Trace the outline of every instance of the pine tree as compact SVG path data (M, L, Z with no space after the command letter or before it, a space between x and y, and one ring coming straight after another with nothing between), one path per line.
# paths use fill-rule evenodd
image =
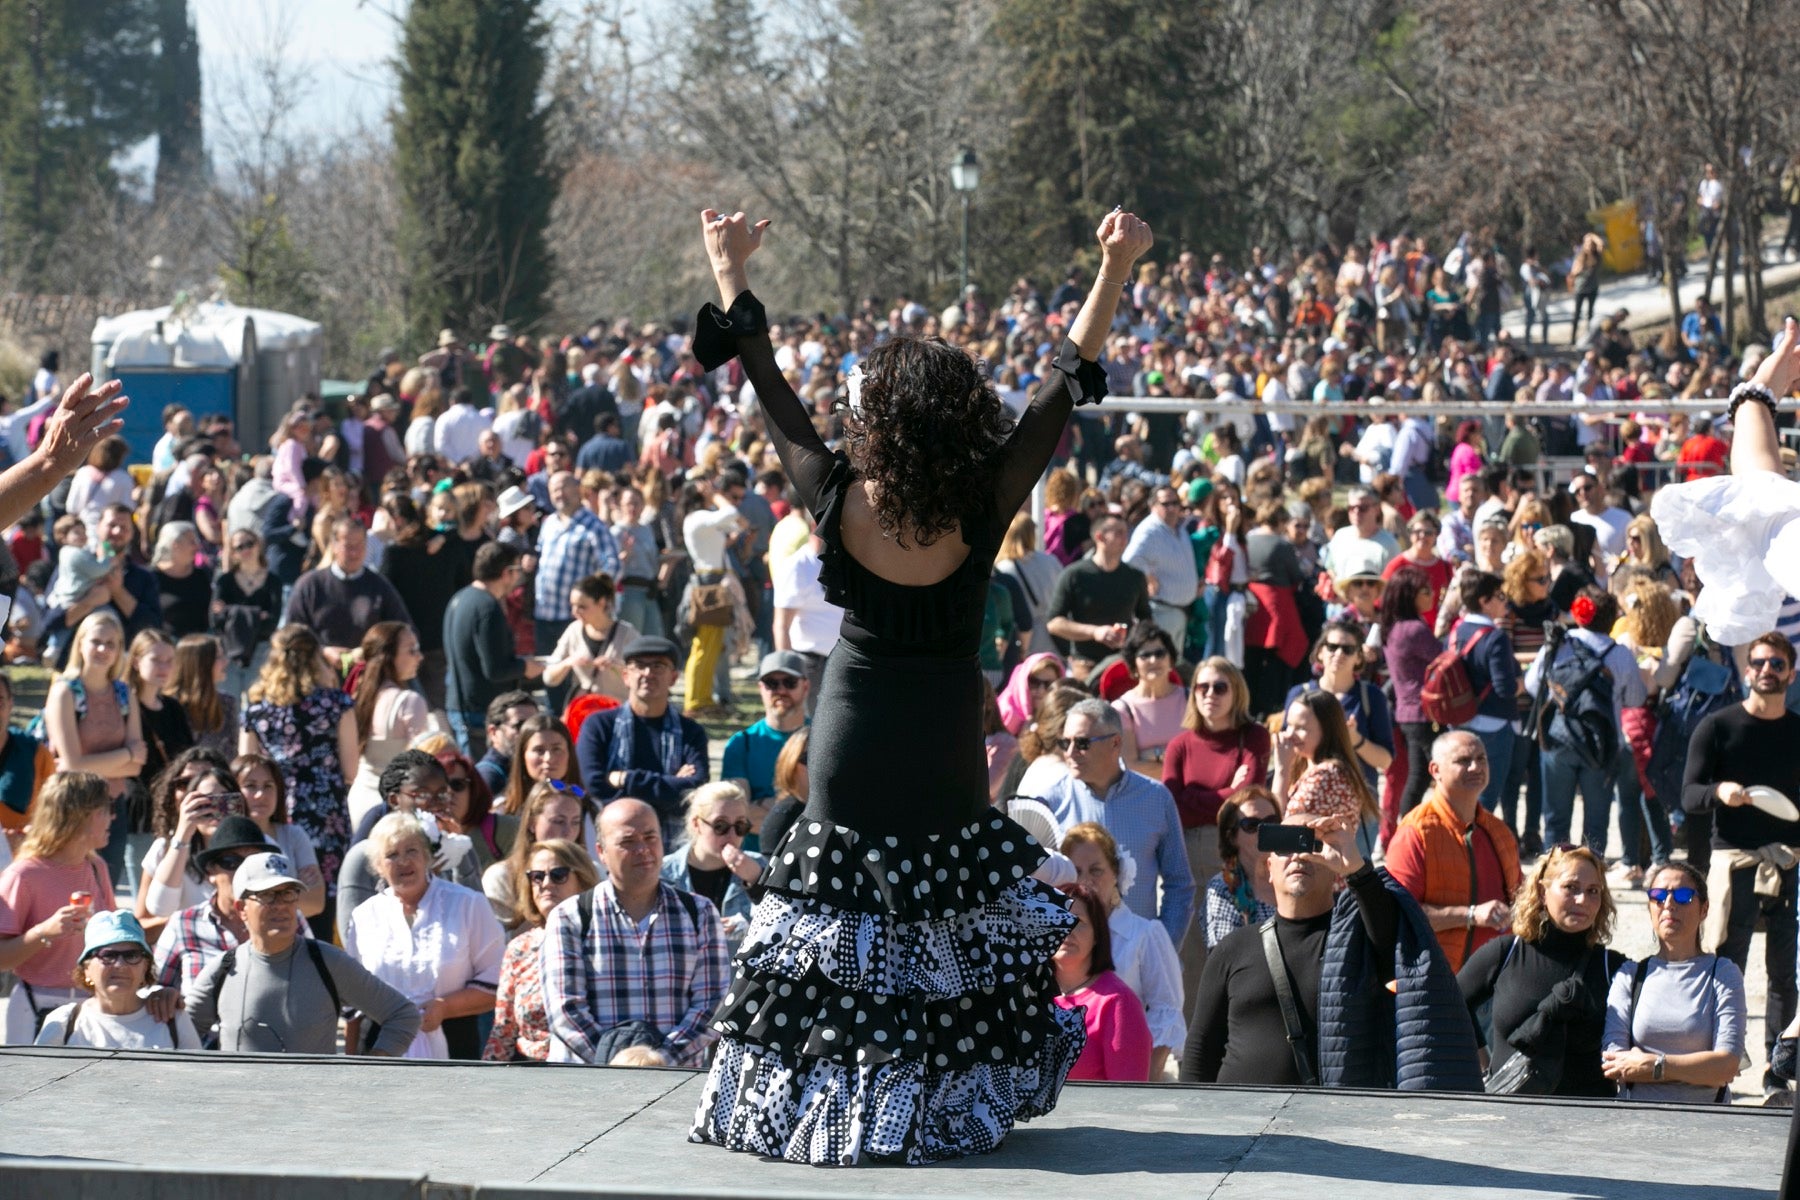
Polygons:
M547 110L539 95L546 68L545 31L538 0L414 0L406 18L398 64L400 101L393 120L397 170L403 195L402 249L413 270L408 299L409 323L422 340L441 325L467 333L493 321L527 327L544 315L552 270L545 231L560 178L547 152Z
M201 72L198 39L186 0L157 0L161 68L157 98L158 155L154 190L158 204L198 181L206 172L203 132Z

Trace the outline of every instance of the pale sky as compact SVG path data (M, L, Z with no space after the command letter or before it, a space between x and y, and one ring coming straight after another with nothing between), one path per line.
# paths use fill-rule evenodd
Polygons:
M397 42L399 24L391 15L404 12L403 0L190 0L200 42L208 127L214 123L220 105L231 103L236 93L232 83L272 40L280 45L284 60L308 81L294 122L297 127L328 135L354 126L359 120L372 124L381 121L392 95L392 75L387 63Z

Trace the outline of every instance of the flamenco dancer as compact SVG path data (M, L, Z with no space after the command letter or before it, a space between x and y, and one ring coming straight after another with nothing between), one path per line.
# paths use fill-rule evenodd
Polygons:
M1003 533L1045 468L1075 404L1103 398L1105 377L1096 361L1132 265L1153 243L1148 225L1129 213L1114 211L1098 227L1103 267L1048 375L1015 425L969 356L941 341L898 337L873 348L850 378L845 453L828 450L776 365L763 307L749 289L746 265L769 224L707 210L700 217L724 312L709 302L697 317L694 352L709 371L738 356L762 405L785 470L818 523L825 594L845 609L842 637L826 665L808 756L812 783L805 811L770 851L770 868L728 992L714 1020L721 1039L690 1138L791 1161L844 1166L872 1159L923 1163L996 1149L1015 1121L1048 1113L1085 1042L1080 1014L1057 1008L1051 958L1074 921L1064 897L1029 877L1046 855L1021 827L988 806L977 651L985 590Z

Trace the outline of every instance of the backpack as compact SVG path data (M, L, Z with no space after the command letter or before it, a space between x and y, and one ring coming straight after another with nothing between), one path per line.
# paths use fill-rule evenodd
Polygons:
M1440 487L1447 485L1450 477L1448 459L1440 439L1433 435L1423 468L1423 472L1428 482Z
M87 713L87 701L85 686L78 676L65 681L74 701L74 711L78 721L84 719ZM45 744L49 744L44 721L44 710L40 709L27 725L24 732ZM128 685L122 680L113 681L115 699L122 713L128 713L131 693Z
M318 973L335 1009L342 1013L343 1006L340 994L317 941L302 934L300 939L308 956ZM225 951L212 976L212 990L208 1006L217 1011L217 1003L226 978L235 972L237 947Z
M1661 705L1646 774L1653 795L1667 805L1679 802L1692 733L1705 717L1742 700L1742 689L1735 669L1713 656L1725 648L1714 645L1702 629L1677 685L1666 694Z
M1420 691L1421 706L1426 718L1441 728L1450 728L1467 724L1477 714L1480 704L1492 691L1491 683L1477 693L1472 684L1465 658L1493 630L1493 626L1483 626L1460 652L1452 646L1435 657L1426 668Z
M1572 753L1586 769L1610 767L1618 760L1619 736L1614 707L1614 680L1601 655L1576 639L1568 642L1571 654L1554 660L1544 673L1551 698L1543 730L1542 747Z

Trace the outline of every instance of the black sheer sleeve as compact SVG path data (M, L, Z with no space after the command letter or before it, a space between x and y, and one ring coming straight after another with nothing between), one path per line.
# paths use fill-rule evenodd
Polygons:
M737 295L728 312L709 302L701 309L696 319L693 349L704 370L711 371L738 357L762 407L771 437L785 469L803 502L816 515L822 508L822 487L837 459L820 438L806 410L777 366L768 336L768 324L764 308L748 289Z
M1027 498L1046 467L1062 435L1074 405L1097 404L1107 395L1106 374L1098 363L1081 359L1074 341L1065 339L1049 377L1039 384L1008 440L996 480L995 513L1007 520Z

